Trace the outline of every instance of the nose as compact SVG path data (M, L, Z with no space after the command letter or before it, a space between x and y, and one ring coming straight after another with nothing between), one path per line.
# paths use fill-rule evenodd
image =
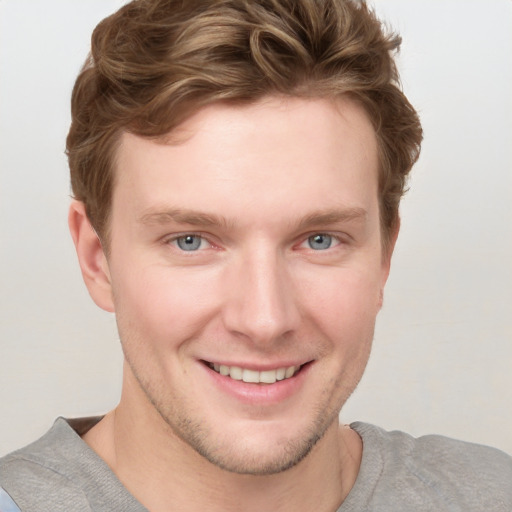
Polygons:
M225 328L229 331L250 340L252 344L262 347L270 345L297 329L300 317L292 277L284 257L272 250L258 250L242 256L230 266L225 284L226 288L225 301L222 314Z

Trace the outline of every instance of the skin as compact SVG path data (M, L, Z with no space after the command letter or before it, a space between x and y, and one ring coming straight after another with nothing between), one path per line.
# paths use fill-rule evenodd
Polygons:
M304 510L333 511L340 505L354 484L363 451L358 434L338 424L338 412L358 383L369 356L376 319L389 269L391 253L382 252L377 190L377 145L373 128L362 108L347 98L334 101L270 97L250 106L213 105L192 116L165 144L124 133L118 156L112 206L110 250L107 259L79 201L71 205L69 220L83 275L91 296L102 309L115 312L125 357L123 392L119 406L83 437L103 457L128 489L150 510L241 510ZM244 384L216 374L205 362L235 365L259 370L294 365L305 365L287 384ZM184 252L185 238L199 247Z

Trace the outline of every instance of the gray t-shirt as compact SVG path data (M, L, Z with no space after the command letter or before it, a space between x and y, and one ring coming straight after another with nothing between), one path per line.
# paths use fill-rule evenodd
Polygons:
M453 440L439 436L425 436L416 439L402 432L387 432L376 426L358 422L350 426L359 433L363 441L363 456L360 471L353 489L337 512L409 512L413 511L512 512L512 458L496 449ZM0 459L0 486L5 490L4 501L12 498L22 512L104 512L109 511L148 512L124 487L101 458L79 437L100 418L66 421L60 417L47 434L34 443Z

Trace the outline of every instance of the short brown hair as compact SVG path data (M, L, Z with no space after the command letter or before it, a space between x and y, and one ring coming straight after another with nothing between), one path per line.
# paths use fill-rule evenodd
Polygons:
M199 109L214 102L249 103L268 95L326 98L349 94L363 104L374 126L378 142L380 163L379 186L380 214L384 245L397 226L399 201L403 194L408 173L419 155L422 132L418 116L401 90L393 55L399 48L401 39L396 35L385 31L381 23L365 3L346 0L134 0L100 23L93 32L91 53L76 81L72 96L72 124L66 141L74 197L84 202L89 219L102 240L108 244L108 231L117 144L124 130L145 137L162 137Z

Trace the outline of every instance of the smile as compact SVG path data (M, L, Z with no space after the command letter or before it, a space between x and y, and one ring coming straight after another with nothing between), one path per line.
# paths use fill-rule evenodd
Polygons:
M229 377L234 380L242 381L247 383L266 384L272 384L278 381L285 380L294 376L300 370L301 366L294 366L277 368L272 370L258 371L248 369L235 366L230 366L213 363L208 363L209 367L221 375Z

